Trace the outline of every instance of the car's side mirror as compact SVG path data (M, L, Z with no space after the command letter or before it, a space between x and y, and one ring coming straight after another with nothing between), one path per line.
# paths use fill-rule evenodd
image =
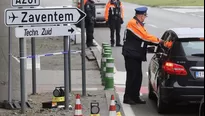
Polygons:
M158 47L154 46L148 46L147 51L149 53L156 53L156 48Z

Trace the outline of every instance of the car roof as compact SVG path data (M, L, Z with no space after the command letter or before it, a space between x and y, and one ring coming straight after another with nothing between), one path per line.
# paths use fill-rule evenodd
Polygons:
M188 38L204 38L204 28L172 28L168 30L173 30L171 31L175 32L179 39Z

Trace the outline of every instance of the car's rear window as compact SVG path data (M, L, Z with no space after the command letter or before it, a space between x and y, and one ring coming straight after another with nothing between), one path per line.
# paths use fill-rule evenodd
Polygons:
M171 55L178 56L204 56L204 41L197 40L193 40L183 39L182 40L176 41L171 51Z
M190 56L194 54L204 54L204 41L190 41L188 42L182 42L182 46L186 55L186 56Z

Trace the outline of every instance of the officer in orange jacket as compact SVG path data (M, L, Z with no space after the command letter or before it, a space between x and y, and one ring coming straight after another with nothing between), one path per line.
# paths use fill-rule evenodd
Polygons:
M121 30L121 24L123 24L124 10L123 12L122 4L120 0L111 0L106 4L105 15L105 19L110 28L111 45L113 48L114 46L115 42L114 35L116 30L116 46L122 47L120 46L122 46L120 42L121 42L120 32Z
M122 53L124 57L125 61L125 66L127 73L126 88L124 96L124 100L123 102L127 104L144 104L147 102L140 98L140 92L142 81L142 61L146 61L147 47L147 45L152 44L152 45L155 44L163 43L163 41L154 36L149 34L146 30L144 26L144 22L147 16L147 12L148 8L146 7L140 7L135 9L136 14L133 19L132 19L128 22L126 31L125 32L124 43Z

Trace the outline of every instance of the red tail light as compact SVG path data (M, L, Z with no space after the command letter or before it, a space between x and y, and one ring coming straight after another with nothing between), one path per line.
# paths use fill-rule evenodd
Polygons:
M185 68L184 67L184 66L170 62L165 62L164 66L163 67L164 71L168 73L169 74L178 75L182 75L183 76L187 75L187 72Z

